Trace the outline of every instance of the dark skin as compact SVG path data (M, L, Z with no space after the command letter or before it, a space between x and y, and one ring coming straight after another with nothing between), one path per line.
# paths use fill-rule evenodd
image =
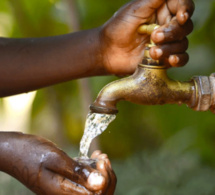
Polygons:
M125 5L111 18L103 25L97 28L85 31L52 37L42 38L12 39L4 38L0 38L0 97L3 97L34 90L51 85L62 82L85 77L105 75L125 75L132 74L138 64L142 60L145 44L150 41L148 35L138 33L139 25L157 22L161 27L157 29L152 33L151 38L158 45L150 50L151 57L165 62L170 67L177 67L185 65L189 58L186 50L188 46L188 42L186 37L193 29L191 18L194 8L193 0L135 0ZM1 160L0 169L15 177L33 191L39 194L95 194L99 191L103 194L112 195L115 189L116 179L110 165L108 158L103 156L105 160L103 164L97 163L96 171L89 166L79 165L82 169L86 168L91 172L98 171L104 178L104 182L99 185L94 189L95 186L89 184L89 176L73 172L78 163L70 158L53 144L43 138L22 134L2 132L0 135L0 142L1 146L0 155L5 160ZM100 159L102 155L98 154L96 158ZM42 156L46 156L44 163ZM32 179L34 175L37 179ZM26 180L26 172L28 176Z
M110 162L106 154L102 154L100 151L96 151L92 154L91 158L96 160L95 166L93 169L92 167L76 161L72 159L55 145L51 142L41 137L14 132L1 132L0 141L1 154L0 169L5 172L16 178L34 192L40 195L69 195L73 194L78 195L86 195L101 194L112 195L115 189L116 177L111 167ZM95 177L99 179L98 183L92 182Z
M158 46L150 50L151 56L156 59L164 59L171 66L182 66L186 64L188 60L188 55L186 51L188 44L186 36L192 31L193 27L190 18L193 12L194 6L192 0L137 0L129 3L123 7L109 20L103 25L94 29L54 37L40 38L14 39L0 38L0 97L2 97L30 91L50 85L74 79L93 76L113 74L118 75L125 75L133 73L137 65L142 59L145 45L149 40L149 36L137 32L138 27L142 24L149 23L153 23L157 20L161 26L152 34L151 38Z

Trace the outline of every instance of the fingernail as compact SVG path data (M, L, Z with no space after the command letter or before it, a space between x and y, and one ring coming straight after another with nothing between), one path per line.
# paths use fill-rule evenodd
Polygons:
M163 51L159 48L157 48L156 50L155 48L156 57L158 58L162 56L163 55Z
M160 41L164 40L164 36L165 37L163 32L158 32L157 34L156 32L156 37L158 41Z
M100 159L104 159L108 158L108 155L106 154L101 154L100 157Z
M171 65L172 64L176 65L179 61L179 57L175 55L171 55L170 58L171 63L172 61Z
M88 178L88 182L90 186L93 190L98 190L102 188L104 184L105 180L104 178L101 174L101 173L96 172L92 172Z
M181 17L185 23L188 19L189 17L189 15L186 11L185 13L181 13Z
M97 164L97 166L101 169L105 169L105 161L104 160L100 160Z

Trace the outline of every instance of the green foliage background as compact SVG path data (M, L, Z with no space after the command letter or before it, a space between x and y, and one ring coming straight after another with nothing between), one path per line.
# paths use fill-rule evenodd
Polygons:
M98 139L103 152L108 153L118 177L118 185L116 194L149 195L182 195L215 194L215 189L213 183L215 176L214 168L215 164L215 119L213 114L209 112L195 112L183 105L145 106L136 105L126 102L121 102L119 106L119 113L116 119ZM41 135L56 142L73 156L77 155L78 144L82 135L85 118L85 113L82 100L81 87L79 80L65 83L39 90L33 103L32 108L30 133ZM72 27L68 25L70 22L68 4L69 0L0 0L0 32L3 37L37 37L57 35L72 32ZM187 80L194 75L209 75L214 71L215 65L215 22L215 2L211 0L204 1L195 0L196 9L192 18L195 26L194 31L189 37L190 43L189 47L190 61L185 67L169 70L170 77L180 80ZM112 16L115 11L129 1L125 0L78 0L74 3L79 14L75 19L79 21L81 30L100 26ZM0 186L6 186L0 189L0 194L31 194L28 190L13 180L0 180ZM110 76L105 77L96 77L88 79L88 83L93 100L104 85L118 78Z

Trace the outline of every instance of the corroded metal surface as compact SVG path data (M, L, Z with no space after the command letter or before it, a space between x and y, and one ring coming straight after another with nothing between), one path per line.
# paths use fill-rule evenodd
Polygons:
M151 105L174 104L180 104L184 103L191 107L194 107L193 97L195 93L194 86L195 85L193 81L183 82L175 81L171 79L167 76L166 69L164 66L153 66L140 64L136 71L132 76L122 79L113 82L104 87L99 94L95 102L91 106L93 112L97 112L96 108L98 108L98 112L102 113L103 110L105 114L106 113L116 113L117 110L116 105L118 101L123 100L132 102L137 104L146 105Z
M215 75L213 72L209 77L207 76L197 76L193 77L194 82L195 80L196 88L196 98L197 103L196 105L193 109L197 111L206 111L210 109L214 114L215 112Z
M213 74L209 77L205 76L201 76L193 77L192 81L182 82L176 81L171 79L167 76L166 69L165 65L161 65L159 61L155 60L150 57L149 51L151 47L156 46L151 40L151 44L146 44L143 61L138 67L133 75L129 77L115 81L105 86L100 92L97 98L94 103L90 107L91 111L97 113L116 114L118 111L116 107L117 102L121 100L129 101L135 103L143 105L150 105L173 104L180 104L184 103L191 108L197 111L205 111L209 109L215 114L215 74ZM146 34L150 35L154 29L160 27L154 23L149 25L142 25L138 30L139 33Z

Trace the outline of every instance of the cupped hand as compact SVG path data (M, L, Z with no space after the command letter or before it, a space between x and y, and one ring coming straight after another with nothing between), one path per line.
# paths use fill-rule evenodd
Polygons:
M149 40L149 35L138 33L138 29L142 24L157 23L161 26L152 32L151 39L158 45L150 50L150 54L152 58L164 61L167 65L176 67L185 65L188 60L188 55L186 52L188 45L188 41L186 37L193 30L193 25L190 18L194 10L194 4L192 0L135 0L125 5L117 12L114 15L109 21L102 26L100 35L101 51L103 58L103 63L108 73L119 75L124 75L133 73L138 63L142 61L145 45Z
M114 172L112 169L110 161L107 155L98 150L97 150L92 154L91 158L96 160L97 161L96 165L96 169L102 174L105 179L104 185L102 188L100 187L101 190L97 191L97 193L95 194L113 195L115 190L117 180ZM89 178L88 179L89 181Z
M116 182L116 178L109 161L107 155L100 153L102 152L96 151L91 157L96 160L96 166L92 167L86 164L80 163L72 159L65 153L54 145L53 143L43 138L37 136L14 133L8 133L7 138L9 139L3 138L4 141L0 143L2 151L2 160L0 164L0 169L16 178L34 192L40 195L91 195L95 194L102 195L111 195L114 193Z

